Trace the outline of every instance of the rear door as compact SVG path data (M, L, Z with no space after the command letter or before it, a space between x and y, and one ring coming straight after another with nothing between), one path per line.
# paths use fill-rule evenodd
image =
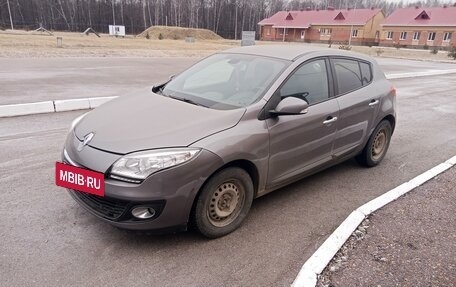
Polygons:
M339 110L337 99L330 96L334 93L330 71L329 60L325 58L318 58L306 62L296 69L282 85L270 101L277 103L285 97L292 96L303 98L310 104L306 114L296 115L287 115L266 119L269 130L270 138L270 152L268 182L268 186L272 187L301 174L306 171L331 159L332 149L336 131Z
M374 120L378 112L380 101L380 96L378 92L373 89L369 88L373 79L372 74L372 65L368 62L352 58L331 58L331 64L335 80L336 89L336 94L340 110L339 112L338 129L334 143L333 156L338 157L351 152L363 144L366 137L374 124Z

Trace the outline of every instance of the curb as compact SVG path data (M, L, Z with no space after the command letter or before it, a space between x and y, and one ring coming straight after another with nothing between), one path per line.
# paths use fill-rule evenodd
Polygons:
M9 117L29 115L45 113L60 112L77 110L92 109L118 97L114 96L112 97L107 97L87 98L63 100L59 100L40 102L20 104L0 105L0 118L5 117ZM418 77L442 75L456 73L456 69L450 69L446 70L433 70L422 72L400 73L386 75L386 79L401 79L405 78Z
M443 172L456 165L456 156L455 156L423 173L376 198L361 206L352 212L326 240L309 259L305 262L291 286L294 287L311 287L316 286L318 276L329 263L342 246L365 218L373 212L395 200Z
M117 97L99 97L97 98L85 98L79 99L59 100L29 103L22 104L0 105L0 117L8 117L48 113L70 111L75 110L92 109L101 105Z

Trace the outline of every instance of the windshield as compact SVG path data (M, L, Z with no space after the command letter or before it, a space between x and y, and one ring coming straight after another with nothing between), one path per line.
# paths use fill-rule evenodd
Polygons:
M267 89L289 63L283 60L251 55L227 54L216 54L205 59L190 68L177 76L168 83L161 92L164 95L191 103L215 109L225 110L245 107L255 102L261 98Z

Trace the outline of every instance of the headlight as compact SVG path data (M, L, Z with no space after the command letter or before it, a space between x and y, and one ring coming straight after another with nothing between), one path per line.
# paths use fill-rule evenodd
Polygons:
M70 131L72 131L76 126L88 113L89 112L85 113L79 116L73 120L71 124Z
M175 148L171 149L153 150L133 153L125 155L115 162L112 166L110 174L112 178L137 183L144 179L153 173L163 169L175 166L187 162L196 156L200 151L200 149L192 148Z

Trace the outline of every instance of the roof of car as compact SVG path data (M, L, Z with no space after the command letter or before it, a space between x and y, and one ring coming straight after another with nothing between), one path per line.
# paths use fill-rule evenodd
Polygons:
M344 50L333 49L325 48L320 47L301 44L302 45L259 45L240 47L230 49L223 52L224 53L228 53L245 54L272 57L292 61L304 55L313 53L318 52L326 52L331 55L352 56L360 57L360 55L352 52L348 52Z

